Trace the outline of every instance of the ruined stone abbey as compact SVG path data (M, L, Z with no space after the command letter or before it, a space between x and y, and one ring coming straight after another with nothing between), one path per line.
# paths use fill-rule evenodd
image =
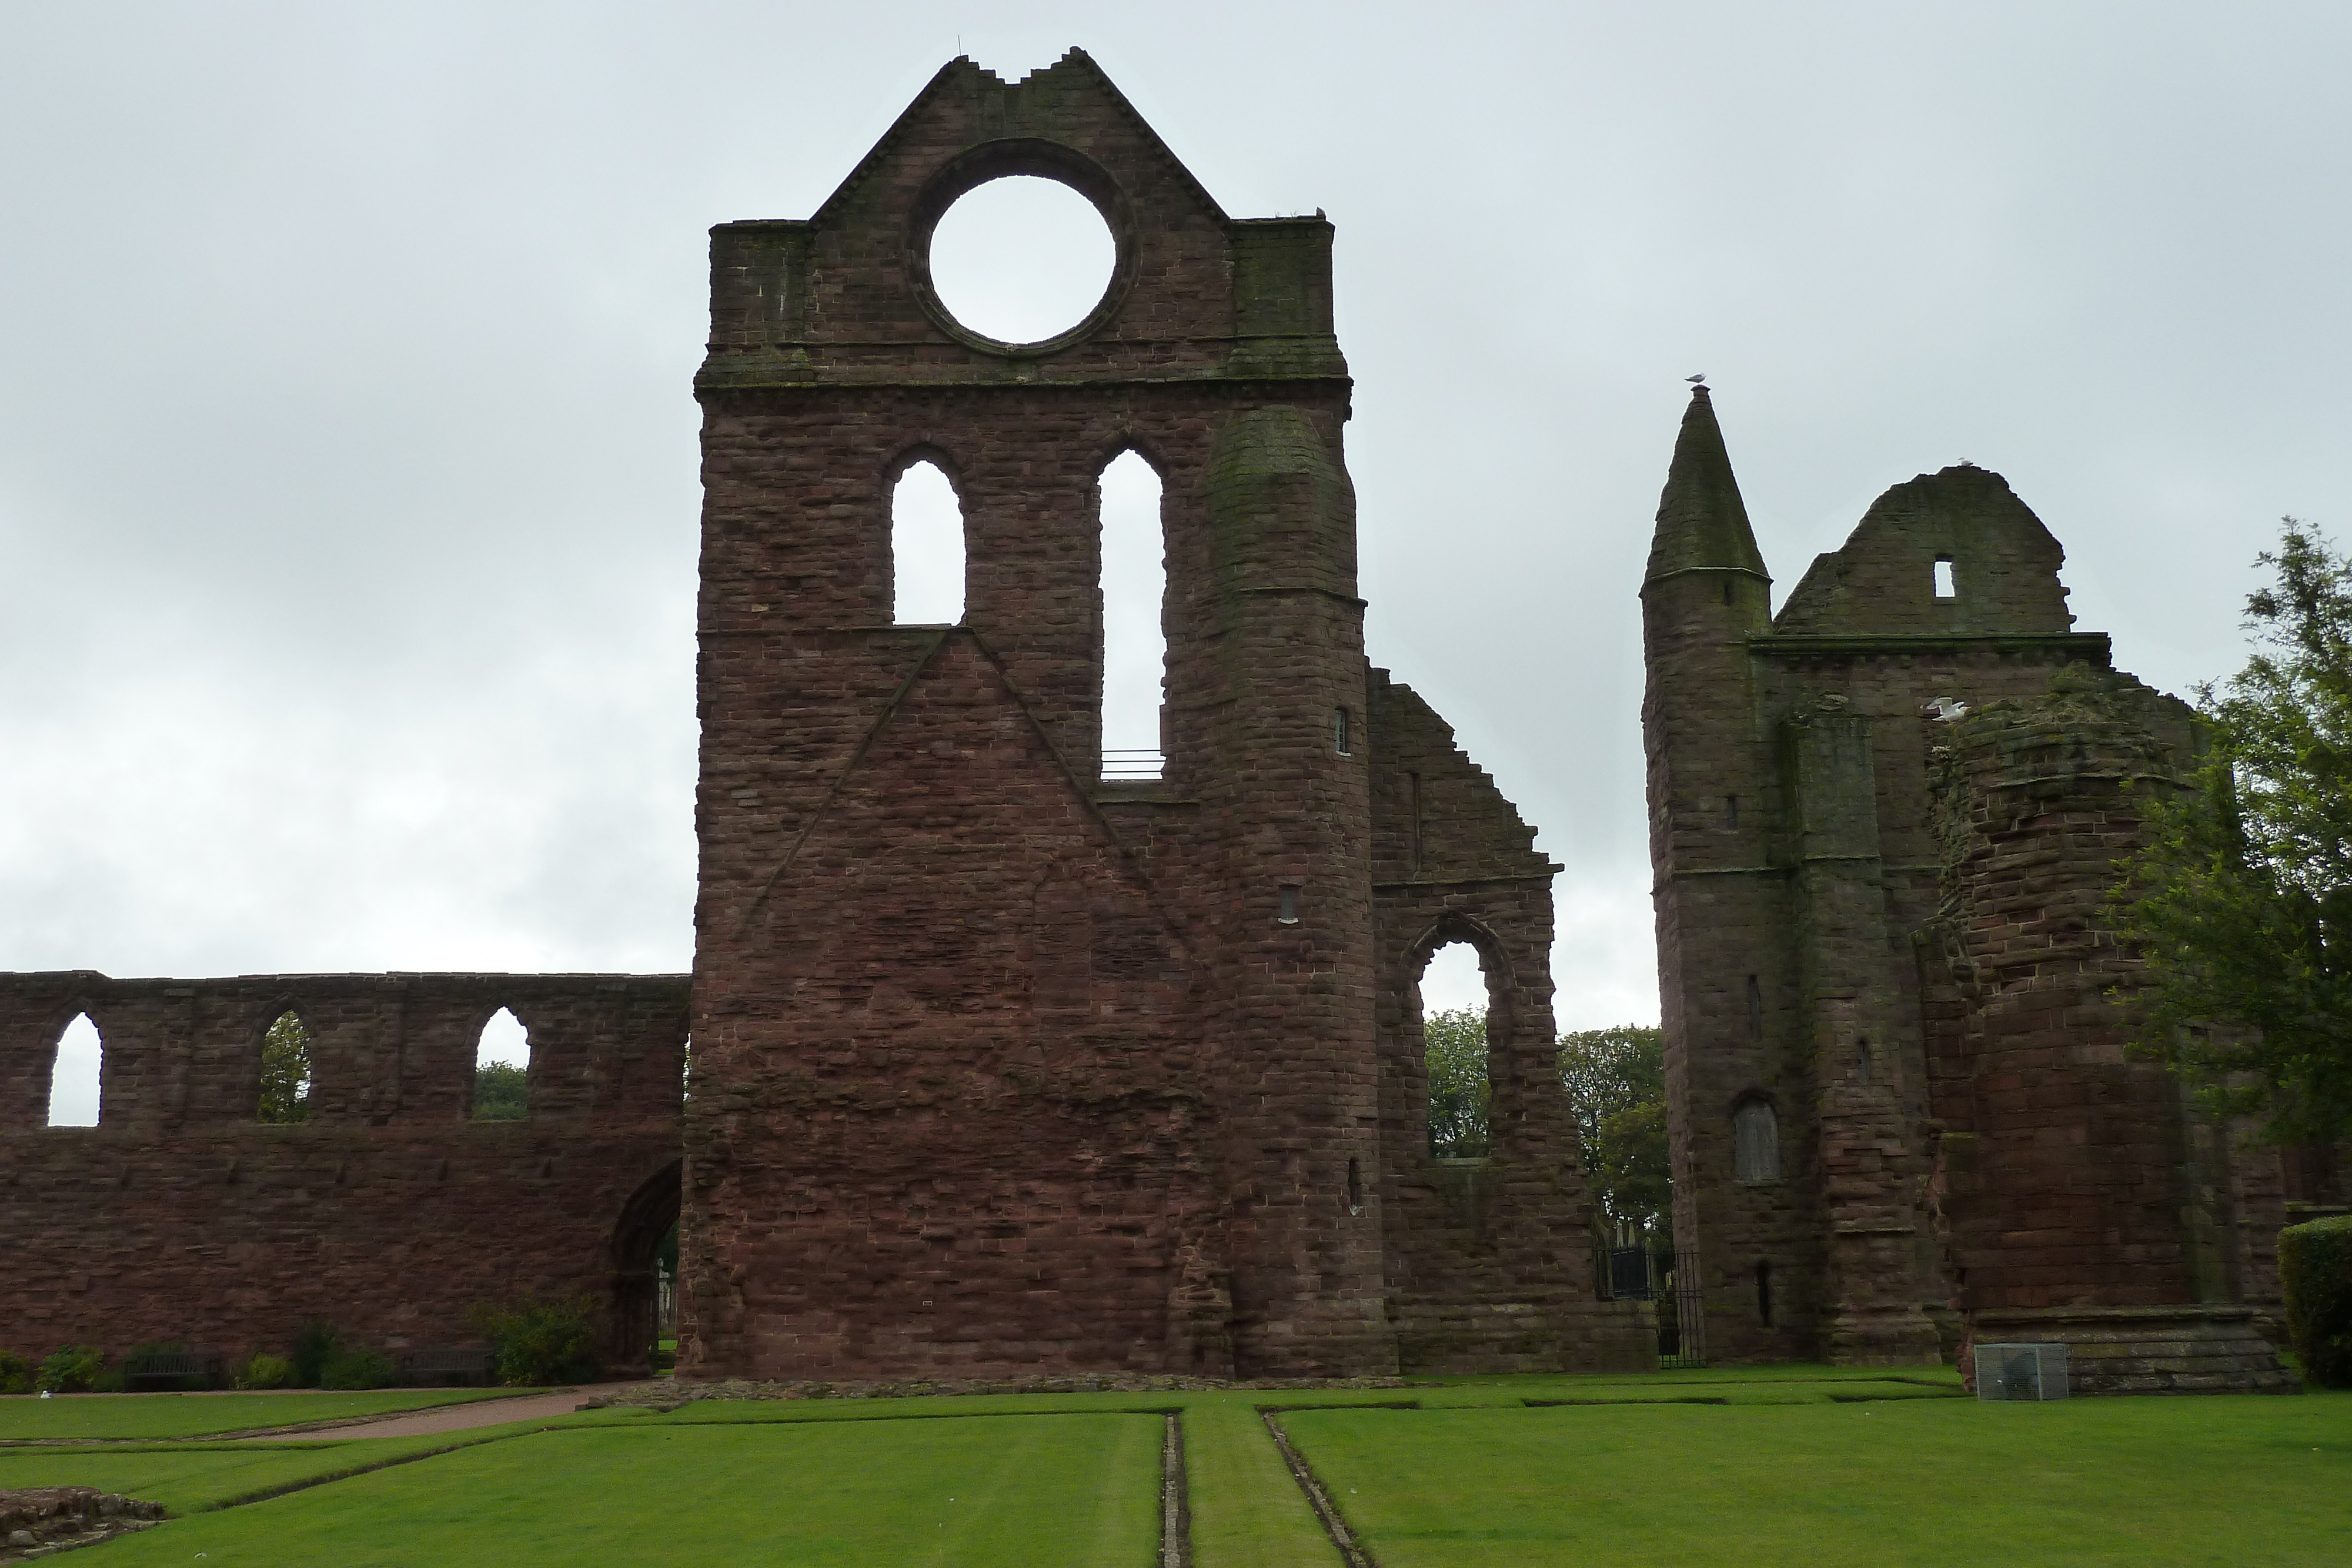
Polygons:
M715 228L703 430L696 958L691 977L378 975L118 981L89 972L0 975L0 1349L168 1340L228 1350L282 1342L313 1316L393 1349L470 1343L467 1308L524 1293L592 1295L617 1371L646 1366L658 1239L681 1225L680 1375L838 1378L1115 1371L1254 1376L1651 1367L1655 1323L1597 1277L1585 1174L1553 1057L1551 865L1514 809L1422 699L1366 660L1343 434L1352 385L1332 327L1329 223L1228 217L1087 57L1077 52L1015 84L960 60L945 68L813 217ZM2067 1340L2127 1386L2268 1385L2281 1205L2334 1178L2195 1117L2158 1067L2127 1060L2110 988L2130 980L2096 904L2136 828L2126 784L2161 779L2196 741L2188 709L2110 671L2107 638L2071 629L2054 539L1997 476L1964 465L1895 486L1771 615L1769 581L1704 388L1676 444L1643 592L1650 800L1679 1237L1700 1277L1684 1350L1716 1359L1934 1360L1968 1336ZM1089 317L1048 342L1010 345L973 332L931 287L930 233L959 196L1013 173L1059 180L1093 202L1117 244L1113 281ZM1160 475L1167 588L1160 777L1105 777L1099 476L1130 451ZM1437 947L1475 946L1489 988L1490 1154L1432 1158L1418 980ZM965 613L952 625L897 619L889 515L893 483L917 461L951 478L964 518ZM500 1006L530 1030L529 1118L468 1121L473 1042ZM263 1032L291 1009L316 1042L310 1120L256 1122ZM86 1012L105 1040L99 1126L42 1124L59 1031Z

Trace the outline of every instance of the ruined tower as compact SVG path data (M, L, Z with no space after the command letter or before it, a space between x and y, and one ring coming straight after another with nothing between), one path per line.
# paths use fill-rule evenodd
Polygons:
M682 1373L820 1376L1084 1367L1218 1373L1377 1373L1418 1364L1559 1364L1596 1354L1580 1179L1549 1053L1549 875L1524 827L1417 700L1366 668L1342 430L1351 386L1332 331L1328 222L1229 219L1086 56L1009 84L963 59L945 67L812 219L726 224L713 232L711 349L699 376L706 489L700 597L701 856L684 1225ZM956 320L929 284L929 243L942 213L982 182L1018 173L1060 180L1094 203L1117 243L1110 287L1079 326L1045 343L1003 344ZM1481 936L1517 1044L1496 1051L1495 1079L1513 1132L1465 1197L1432 1199L1412 1064L1382 1064L1418 1040L1417 972L1440 924ZM1131 450L1160 476L1167 577L1161 777L1104 779L1098 476ZM918 458L939 464L958 490L967 553L965 615L953 626L892 623L891 484ZM1410 805L1422 847L1374 880L1375 821L1412 793L1381 753L1392 717L1453 803L1450 821ZM1420 921L1380 944L1382 911ZM1464 1267L1433 1270L1454 1238Z
M2097 904L2138 830L2120 779L2163 783L2192 742L2185 706L2111 671L2108 638L2071 629L2057 541L1999 476L1964 464L1895 486L1874 503L1841 550L1820 556L1778 614L1706 387L1685 413L1642 591L1647 680L1643 716L1678 1239L1698 1253L1706 1355L1720 1362L1813 1357L1856 1365L1931 1360L1966 1335L2068 1341L2092 1386L2187 1386L2210 1375L2249 1387L2277 1381L2276 1364L2252 1322L2277 1294L2263 1225L2276 1228L2277 1156L2192 1115L2158 1064L2126 1058L2126 1029L2108 991L2131 967L2099 925ZM2090 726L2072 692L2096 686L2105 721Z

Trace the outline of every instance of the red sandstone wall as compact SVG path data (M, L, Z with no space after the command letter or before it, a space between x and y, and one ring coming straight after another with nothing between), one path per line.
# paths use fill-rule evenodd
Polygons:
M683 977L436 975L247 977L208 980L120 980L76 972L0 976L0 1234L8 1238L8 1268L0 1270L0 1345L29 1354L79 1342L119 1351L143 1341L177 1341L229 1354L285 1347L304 1321L326 1317L356 1341L399 1349L478 1343L467 1309L523 1295L589 1294L604 1315L609 1362L642 1365L649 1341L652 1251L673 1215L687 986ZM484 1021L503 1005L531 1034L530 1116L520 1124L469 1122L473 1057ZM313 1039L312 1115L302 1124L260 1125L256 1120L262 1034L289 1008L303 1019ZM44 1125L58 1034L86 1011L104 1041L100 1125L86 1129Z
M684 1369L825 1374L1119 1366L1174 1370L1380 1371L1394 1364L1375 1226L1346 1203L1346 1165L1376 1162L1366 760L1332 746L1332 712L1365 706L1351 497L1339 448L1348 383L1329 330L1328 224L1230 222L1081 55L1010 87L962 62L947 69L808 223L727 225L714 235L712 355L698 382L706 411L697 1098L689 1112ZM1097 316L1066 341L1013 355L961 329L925 291L922 239L935 213L978 179L1014 172L1061 177L1097 200L1119 245L1118 275ZM1166 777L1151 786L1098 780L1101 622L1097 476L1129 446L1160 470L1168 549ZM913 456L937 460L956 484L967 526L967 612L959 629L889 629L888 487ZM1276 918L1286 885L1300 918Z
M1449 727L1415 693L1375 670L1370 689L1370 738L1374 755L1372 854L1378 942L1381 1161L1378 1188L1391 1308L1399 1324L1401 1362L1408 1372L1649 1369L1656 1348L1631 1303L1600 1302L1591 1272L1588 1189L1556 1063L1549 958L1553 935L1550 881L1558 869L1533 850L1533 830L1459 747ZM1428 1155L1426 1062L1418 979L1434 950L1457 939L1476 947L1487 977L1493 1145L1488 1159L1437 1161Z
M2132 985L2138 967L2105 930L2098 909L2116 861L2138 847L2141 828L2127 789L2169 779L2168 753L2150 727L2178 728L2179 704L2113 678L2110 691L2083 680L2063 695L1997 705L1948 727L1946 829L1958 848L1932 977L1958 999L1935 1035L1936 1109L1946 1124L1946 1239L1968 1308L2144 1307L2274 1298L2268 1257L2250 1256L2238 1236L2238 1208L2273 1209L2276 1161L2249 1148L2232 1152L2219 1130L2201 1124L2162 1065L2126 1055L2131 1028L2108 992Z

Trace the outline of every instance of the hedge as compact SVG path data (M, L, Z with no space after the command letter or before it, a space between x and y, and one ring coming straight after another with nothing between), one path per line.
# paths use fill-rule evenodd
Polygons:
M2352 1215L2294 1225L2279 1231L2279 1258L2288 1331L2304 1378L2313 1385L2328 1387L2352 1387Z

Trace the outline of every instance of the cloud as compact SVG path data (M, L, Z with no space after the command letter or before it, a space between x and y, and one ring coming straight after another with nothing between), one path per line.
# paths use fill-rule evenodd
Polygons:
M410 967L678 969L690 958L695 421L709 224L811 212L957 45L1010 75L1086 44L1233 214L1330 213L1357 414L1349 431L1372 657L1434 701L1560 861L1562 1021L1652 1018L1634 589L1686 373L1706 370L1781 592L1884 486L1965 456L2005 473L2063 541L2081 626L2116 632L2118 662L2172 689L2235 667L2251 559L2283 511L2352 532L2344 358L2347 16L2340 7L1680 5L957 7L292 5L12 7L0 29L0 203L11 215L0 280L10 350L0 361L0 904L10 965L226 971Z

